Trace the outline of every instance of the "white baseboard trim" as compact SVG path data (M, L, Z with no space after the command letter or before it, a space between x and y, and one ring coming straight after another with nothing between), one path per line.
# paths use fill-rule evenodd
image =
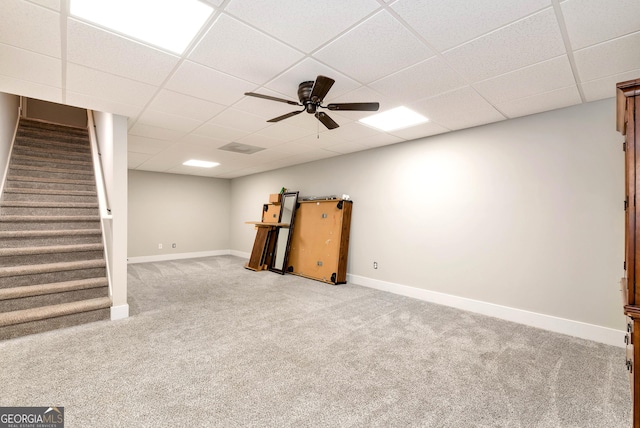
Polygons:
M231 250L230 253L231 255L248 259L250 258L250 253L238 251L236 250Z
M374 279L361 276L348 274L347 279L350 283L393 293L429 302L452 307L530 326L618 347L624 347L624 340L625 332L623 331L586 323L494 304L399 284Z
M130 305L126 304L125 305L113 306L111 308L111 312L110 317L112 321L117 320L124 319L129 317L129 306Z
M146 256L130 257L127 259L127 263L130 264L154 262L174 260L195 258L215 256L226 255L232 254L231 250L215 250L211 251L167 254L160 255Z

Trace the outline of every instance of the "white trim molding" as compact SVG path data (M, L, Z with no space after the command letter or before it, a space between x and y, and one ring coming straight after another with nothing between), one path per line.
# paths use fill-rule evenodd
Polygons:
M250 257L250 253L238 251L236 250L230 250L230 253L231 255L247 259L251 258Z
M514 308L428 290L400 284L383 281L362 276L347 274L348 283L359 285L442 305L497 318L553 332L572 336L618 347L624 347L624 340L625 332L605 327Z
M129 317L129 306L130 305L126 304L125 305L113 306L111 308L111 319L112 321L124 319Z
M215 256L225 255L229 255L233 253L231 250L215 250L211 251L196 252L184 253L178 253L158 255L146 256L131 257L127 258L127 263L131 264L164 261L185 259L206 257Z

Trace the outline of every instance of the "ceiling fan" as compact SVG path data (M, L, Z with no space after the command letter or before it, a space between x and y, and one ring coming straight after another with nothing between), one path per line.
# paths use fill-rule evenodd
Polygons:
M340 126L325 113L317 109L324 108L331 110L358 111L377 111L379 108L379 102L353 103L331 103L327 105L322 105L324 98L333 85L335 81L327 76L318 75L315 81L306 81L299 84L298 91L299 102L284 99L252 92L246 92L245 95L304 107L302 110L294 111L278 117L269 120L266 122L277 122L297 115L305 111L310 114L314 114L317 119L329 129L334 129Z

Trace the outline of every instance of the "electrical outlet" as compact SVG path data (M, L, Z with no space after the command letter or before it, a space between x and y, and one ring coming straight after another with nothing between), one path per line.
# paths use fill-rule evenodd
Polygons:
M175 244L174 242L172 245L172 248L176 248L177 246L176 242Z
M373 264L373 268L376 269L378 268L378 263L374 261Z
M159 243L158 245L158 249L162 249L163 247L162 243Z

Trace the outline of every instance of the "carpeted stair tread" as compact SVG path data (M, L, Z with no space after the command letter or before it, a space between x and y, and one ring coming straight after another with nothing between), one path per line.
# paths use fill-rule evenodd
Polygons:
M100 220L100 217L95 215L89 216L83 216L85 215L77 216L34 216L7 215L3 216L0 216L0 222L15 222L13 223L22 222L75 222L98 221Z
M75 280L62 282L42 284L26 286L21 286L12 288L0 289L0 301L14 299L36 296L87 289L104 287L108 286L108 280L104 277Z
M97 228L95 229L71 229L49 230L29 230L7 231L0 231L0 239L19 238L51 237L79 236L86 235L101 235L101 229Z
M76 202L56 202L34 201L4 201L0 203L0 207L12 207L35 208L97 208L99 207L98 203Z
M97 196L97 191L81 190L55 189L50 189L19 187L8 187L3 190L7 193L34 194L47 195L57 195L80 196Z
M89 251L99 251L104 249L103 244L99 243L94 244L84 244L62 245L54 245L35 247L0 248L0 257L16 256L21 255L35 255L39 254L62 253Z
M7 177L8 181L37 182L46 183L71 184L86 185L95 185L95 181L91 180L65 179L57 178L42 177L22 176L11 175Z
M20 154L16 153L12 155L13 160L20 162L21 161L32 161L39 162L48 163L52 162L52 158L48 157L28 155ZM60 159L55 159L55 163L74 165L90 166L92 165L91 161L78 160L74 159L66 159L58 158Z
M42 151L47 148L51 148L60 151L67 152L72 154L91 155L90 147L83 144L76 143L65 141L52 141L44 136L41 138L23 137L16 140L14 148L23 148L28 150L35 149Z
M86 128L82 127L65 124L59 124L32 118L20 118L20 125L30 129L35 128L37 129L58 131L73 132L82 132L87 133Z
M41 320L50 318L54 318L72 314L93 311L111 307L111 299L107 297L102 298L92 299L43 307L40 307L4 313L0 313L0 327L19 324Z
M27 265L4 267L0 267L0 278L5 277L30 275L44 273L69 271L74 270L100 268L106 267L106 263L104 259L95 259L91 260L86 260L67 262L49 263L45 264Z
M32 171L36 171L50 173L81 175L87 175L93 177L93 170L81 170L65 168L58 168L51 166L36 166L30 165L12 164L10 169Z

